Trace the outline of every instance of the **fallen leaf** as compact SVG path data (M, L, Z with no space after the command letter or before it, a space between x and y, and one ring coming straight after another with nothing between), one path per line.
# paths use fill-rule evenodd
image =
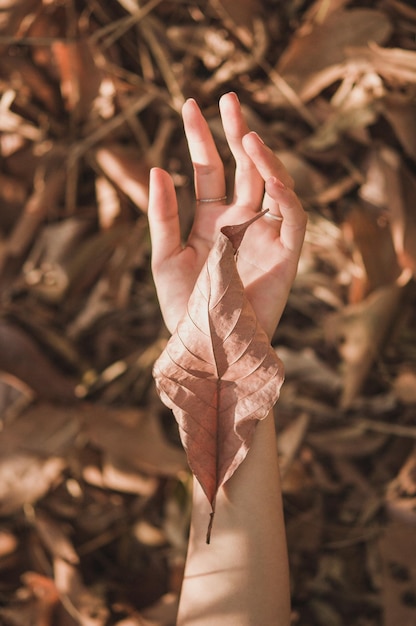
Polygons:
M398 139L407 155L414 160L416 159L416 104L410 96L399 94L401 93L395 93L386 96L385 107L383 114L391 125Z
M148 497L154 494L158 488L159 482L155 477L144 474L128 466L123 468L120 461L118 459L118 465L116 465L117 460L104 456L101 469L95 465L85 465L83 472L83 477L86 482L99 487L127 493L133 493Z
M304 101L310 100L326 87L342 77L345 70L343 65L346 59L346 49L352 47L366 46L369 42L381 43L387 39L391 31L391 26L386 15L373 9L358 8L351 10L342 10L332 13L324 23L317 25L306 35L295 37L280 58L277 70Z
M344 387L340 403L341 407L346 408L354 402L361 391L374 362L383 349L389 335L397 322L403 295L403 288L395 282L375 290L363 301L345 308L342 314L336 314L329 320L327 325L328 339L338 338L339 350L343 360L343 373Z
M4 559L5 557L9 556L15 552L18 547L18 539L16 535L5 529L0 529L0 560Z
M190 299L186 313L154 367L154 376L161 399L174 412L191 469L205 493L212 507L211 522L215 509L215 500L218 489L230 478L246 456L252 440L257 421L265 418L278 397L283 378L283 366L273 349L265 332L260 326L246 295L236 267L235 255L247 228L253 219L241 225L223 227L198 279ZM209 543L210 527L206 538Z
M124 475L126 492L129 479L128 474L137 471L153 476L175 476L184 469L186 462L182 449L168 442L156 415L131 408L112 409L104 406L86 405L85 415L87 435L92 444L104 454L103 480L105 484L110 478L113 482L117 472L119 482L123 473ZM113 468L110 476L109 467Z
M295 182L295 187L300 198L309 201L324 191L329 186L328 178L310 163L295 152L287 150L280 150L277 155L284 165Z
M142 613L143 618L147 620L145 626L172 626L176 623L178 604L178 598L176 594L172 593L168 593L163 596L153 605L145 609Z
M394 247L390 228L387 219L378 212L367 209L360 204L354 205L353 203L343 225L345 240L350 243L354 257L354 261L359 269L352 277L349 293L349 299L350 303L361 301L365 296L379 288L390 284L397 280L401 272Z
M389 521L386 526L379 542L380 546L382 573L382 597L384 613L383 623L387 626L393 626L397 624L410 625L415 624L414 592L416 581L415 566L416 550L414 525L396 521Z
M59 594L52 579L36 572L28 571L22 577L26 588L36 601L37 609L37 616L36 623L40 626L53 626L54 610L59 601Z
M78 570L74 565L59 557L53 558L53 567L55 584L61 598L64 607L77 621L75 622L81 626L104 626L108 621L108 610L104 603L104 600L97 589L89 589L84 583Z
M22 451L44 458L55 456L64 457L72 447L80 433L82 411L81 407L75 404L69 404L66 399L66 404L54 404L50 402L37 402L32 404L19 413L18 419L12 420L5 424L1 433L0 444L0 457L17 455Z
M346 50L346 56L350 59L358 59L362 62L367 61L371 64L372 68L385 79L394 84L398 82L409 83L416 83L416 51L397 48L385 48L381 47L376 43L370 42L368 47L356 47L352 46Z
M36 344L30 336L17 326L5 321L0 321L0 369L10 374L24 383L40 397L46 399L54 399L71 402L75 400L74 385L71 380L59 372L42 352L41 347Z
M92 51L87 40L80 36L74 42L56 41L52 44L52 50L57 68L60 75L60 89L66 109L74 114L77 120L83 120L88 117L92 103L98 95L102 76L100 70L96 65Z
M278 350L280 357L285 364L285 372L286 380L297 380L301 381L302 385L315 390L316 394L322 396L323 394L334 395L338 393L341 386L341 382L339 374L317 356L315 352L309 348L294 350L282 345Z
M217 13L222 18L224 26L229 28L232 33L234 30L242 42L249 47L252 42L251 34L253 27L253 16L260 11L256 0L243 0L237 4L232 0L211 0L210 4Z
M399 372L393 383L393 387L396 395L401 402L405 404L416 404L416 371L408 371L405 369Z
M137 156L138 152L136 148L132 149L125 148L115 144L108 144L98 148L95 155L98 165L104 173L134 204L138 208L145 212L147 211L148 197L148 184L150 168L146 160Z
M34 522L40 538L43 544L52 556L63 559L69 563L75 565L79 564L79 558L62 524L59 524L49 515L45 511L37 510L34 518Z
M296 417L294 421L290 422L286 427L279 435L277 440L279 456L279 466L282 479L284 479L288 472L305 438L310 422L310 415L303 413Z
M313 448L322 452L336 456L338 458L362 458L374 454L384 445L387 438L385 434L372 432L366 433L364 427L358 423L343 427L335 428L331 428L318 432L312 432L308 434L306 440Z
M36 455L15 451L11 454L2 453L0 457L0 516L6 516L14 514L25 505L34 503L45 495L54 483L59 480L65 465L64 460L53 456L46 459L40 459Z

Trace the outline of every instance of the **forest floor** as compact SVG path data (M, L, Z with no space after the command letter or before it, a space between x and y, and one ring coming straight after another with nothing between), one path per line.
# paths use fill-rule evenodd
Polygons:
M150 246L146 217L149 169L157 165L171 171L177 190L185 236L194 210L193 176L181 121L180 108L187 97L196 97L209 121L231 181L233 164L222 134L217 105L221 93L237 91L249 123L279 155L291 173L310 218L298 276L272 344L285 365L286 379L275 411L291 569L293 626L416 626L416 618L416 211L416 10L413 0L347 1L189 0L0 0L0 624L7 626L174 626L185 557L189 522L191 480L173 417L156 396L151 368L167 341L150 272Z

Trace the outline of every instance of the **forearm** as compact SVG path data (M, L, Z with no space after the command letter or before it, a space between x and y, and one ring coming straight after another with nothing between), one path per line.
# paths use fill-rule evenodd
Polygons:
M198 482L194 482L194 497L190 539L178 620L178 626L285 626L290 623L290 600L287 555L273 416L269 415L266 419L258 424L252 446L245 460L233 476L217 495L216 508L210 545L205 542L210 506Z

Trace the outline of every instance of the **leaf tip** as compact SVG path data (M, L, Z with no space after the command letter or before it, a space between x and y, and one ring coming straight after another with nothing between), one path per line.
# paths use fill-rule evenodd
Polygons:
M252 223L256 221L266 213L268 212L268 208L256 214L253 218L252 218L241 224L235 225L231 225L225 226L221 228L221 232L229 239L233 247L235 253L236 253L241 244L242 240L247 229Z

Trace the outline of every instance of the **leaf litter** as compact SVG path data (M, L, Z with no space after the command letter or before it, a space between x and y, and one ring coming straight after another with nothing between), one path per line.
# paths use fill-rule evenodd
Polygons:
M414 463L416 350L415 319L415 165L416 13L411 0L274 2L235 2L207 0L197 3L154 0L140 6L134 2L12 0L0 4L0 269L1 291L0 358L0 621L7 626L137 625L166 626L174 623L186 549L190 506L190 475L174 421L155 393L151 369L168 344L150 274L146 216L149 168L156 164L171 171L179 196L184 237L189 229L194 207L193 178L179 114L182 102L190 95L201 103L224 159L228 182L234 169L217 118L216 102L223 91L236 90L251 125L286 162L310 218L297 279L272 345L285 365L286 377L275 409L291 565L293 624L386 626L416 622L414 585L415 479Z

